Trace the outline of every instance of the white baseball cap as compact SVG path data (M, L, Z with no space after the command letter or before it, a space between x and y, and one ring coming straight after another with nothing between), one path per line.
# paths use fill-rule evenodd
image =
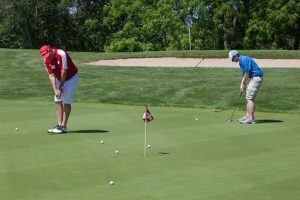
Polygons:
M234 56L235 57L238 53L239 55L238 51L234 50L233 50L229 52L229 58L228 58L231 62Z

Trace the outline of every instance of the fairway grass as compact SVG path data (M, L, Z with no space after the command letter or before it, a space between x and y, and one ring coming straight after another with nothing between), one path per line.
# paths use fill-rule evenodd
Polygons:
M237 110L233 123L226 122L233 110L216 111L208 109L148 106L156 119L148 124L148 142L152 147L147 150L147 156L143 157L144 133L144 124L142 120L144 106L136 106L90 103L75 103L68 126L69 133L60 135L47 135L46 130L55 124L54 119L54 107L51 102L15 100L0 100L0 199L7 200L29 200L33 199L44 200L70 200L95 199L118 200L122 199L135 200L175 200L233 200L237 199L248 200L294 200L299 198L300 173L299 169L300 165L299 154L300 154L299 115L274 113L257 112L256 117L261 123L254 125L240 125L235 120L244 114L242 110ZM112 180L116 183L112 186L108 183ZM114 154L115 150L119 150L119 155Z

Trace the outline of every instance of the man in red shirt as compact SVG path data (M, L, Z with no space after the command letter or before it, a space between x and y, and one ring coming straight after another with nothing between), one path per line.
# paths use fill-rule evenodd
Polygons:
M63 50L50 47L49 45L43 45L39 50L44 60L45 67L49 75L49 79L54 92L54 100L56 104L56 116L58 125L52 129L48 129L48 133L54 134L67 133L67 124L71 111L71 105L73 101L74 93L75 89L76 89L79 78L77 73L78 71L72 60L67 52Z

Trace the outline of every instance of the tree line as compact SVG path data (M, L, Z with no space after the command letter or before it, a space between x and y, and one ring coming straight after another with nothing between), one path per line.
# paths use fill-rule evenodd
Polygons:
M300 33L300 0L295 0L0 0L0 48L37 48L44 44L48 44L74 51L91 51L106 52L123 51L127 52L140 51L188 50L191 37L191 46L193 50L217 49L299 49ZM191 19L190 36L187 23L187 18Z

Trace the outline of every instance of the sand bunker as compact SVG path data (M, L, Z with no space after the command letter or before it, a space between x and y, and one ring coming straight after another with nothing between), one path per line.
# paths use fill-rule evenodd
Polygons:
M223 67L235 68L240 66L236 63L231 62L226 58L217 59L213 58L182 58L167 57L163 58L137 58L123 59L105 60L101 60L94 62L86 63L88 64L102 66L113 66L134 67ZM258 65L263 68L300 68L300 59L255 59Z

